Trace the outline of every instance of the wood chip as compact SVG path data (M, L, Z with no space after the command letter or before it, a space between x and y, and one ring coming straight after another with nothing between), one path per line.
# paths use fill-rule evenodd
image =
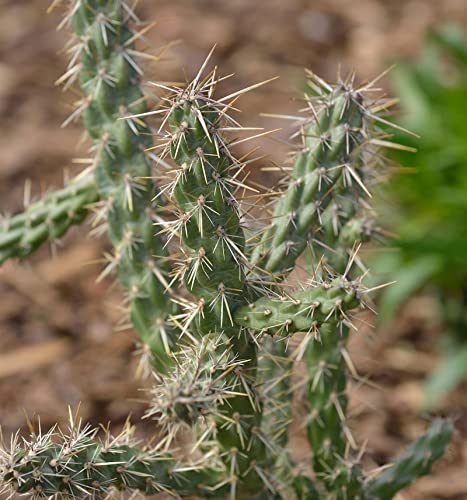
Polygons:
M0 379L36 370L41 367L55 363L58 360L68 357L71 352L72 344L69 339L59 339L17 349L11 352L0 355Z

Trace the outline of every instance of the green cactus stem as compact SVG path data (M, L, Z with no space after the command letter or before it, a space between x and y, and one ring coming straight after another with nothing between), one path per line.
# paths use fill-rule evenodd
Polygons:
M292 419L292 410L290 402L291 394L290 382L293 372L293 362L288 353L288 345L283 338L276 339L271 336L262 336L261 341L261 346L259 350L257 375L258 379L257 385L261 388L262 405L261 432L268 437L277 449L285 449L288 441L288 428Z
M365 109L362 105L362 95L344 82L332 87L311 74L309 86L320 93L317 100L307 95L307 107L311 115L310 123L304 122L303 147L296 157L288 188L281 198L276 201L270 227L263 234L259 243L254 249L252 256L252 262L261 268L277 276L293 267L296 260L321 226L321 215L333 199L333 193L344 182L360 183L358 169L361 163L361 147L368 140L365 130Z
M10 258L14 257L22 259L29 256L46 241L54 242L64 235L71 226L80 224L89 212L89 207L99 199L92 174L87 173L71 181L64 188L45 195L38 201L28 206L24 212L11 217L2 218L0 222L0 264Z
M187 255L186 266L183 270L183 277L186 288L200 300L202 310L197 316L193 327L203 334L218 330L233 329L232 311L241 301L245 278L243 250L245 243L236 204L227 186L230 181L231 170L236 166L225 150L225 145L220 141L216 131L221 125L221 113L200 97L191 98L182 94L178 99L168 121L172 132L171 155L181 169L174 187L174 197L180 212L180 235Z
M351 498L350 493L355 487L353 483L358 480L359 473L357 468L350 468L350 475L344 474L347 479L338 489L335 473L340 471L342 464L349 461L346 456L348 441L348 425L346 419L346 411L348 399L346 392L347 379L345 361L342 355L342 348L345 338L340 333L337 321L331 321L321 325L319 341L308 342L304 357L308 373L307 396L309 404L309 414L306 427L309 442L312 449L312 460L314 472L324 483L329 492L339 491L337 498Z
M170 128L169 147L171 156L179 168L171 188L179 219L170 227L179 235L186 258L181 266L180 277L197 301L185 317L183 331L191 330L197 336L221 333L231 346L232 353L238 361L244 361L228 377L230 389L244 395L233 398L218 407L216 434L224 461L232 471L232 491L241 488L244 496L258 489L258 484L266 482L260 470L266 458L266 449L259 433L261 410L255 387L257 361L256 346L252 337L234 321L235 309L244 303L249 292L246 283L247 262L244 253L245 242L239 214L239 208L235 199L235 173L243 167L233 156L222 133L223 128L232 125L225 112L227 103L213 101L212 95L216 73L212 73L200 83L200 73L184 91L176 88L168 118Z
M268 331L275 335L288 335L297 332L309 332L316 330L329 321L334 324L336 316L340 319L346 318L345 312L359 306L359 301L356 289L344 280L337 279L333 282L322 284L299 292L295 292L276 298L263 297L247 306L242 306L235 311L235 321L239 324L257 331Z
M115 269L123 287L127 290L132 323L149 353L153 367L160 371L166 371L171 362L171 353L177 339L166 319L174 308L166 291L167 283L166 278L170 269L164 244L161 238L155 236L153 227L156 210L153 200L158 192L150 179L151 170L145 149L152 146L151 131L144 119L123 119L129 115L146 112L144 98L139 85L140 70L136 62L134 39L138 36L130 27L130 10L121 0L80 0L71 2L69 18L76 36L76 45L72 53L79 56L76 66L72 66L67 74L78 77L81 88L85 95L82 108L85 128L93 141L95 156L95 180L100 197L105 203L105 217L108 227L108 236L115 249L107 270Z
M393 498L397 492L409 485L421 476L429 474L432 466L444 453L452 437L453 431L453 425L449 420L437 419L431 425L427 432L419 437L408 449L402 456L398 458L376 478L369 481L366 487L368 498L376 500L389 500Z
M88 425L84 426L75 422L68 432L63 432L57 427L44 434L33 434L21 443L17 435L13 440L11 446L0 448L0 479L6 492L25 494L29 493L32 498L50 498L55 495L61 498L84 498L105 499L114 490L129 493L136 491L148 496L163 492L175 496L187 496L198 495L204 498L222 495L222 470L202 460L195 463L183 463L167 453L154 449L139 448L132 437L133 429L127 425L119 436L113 437L108 433L101 439L96 437L98 430Z

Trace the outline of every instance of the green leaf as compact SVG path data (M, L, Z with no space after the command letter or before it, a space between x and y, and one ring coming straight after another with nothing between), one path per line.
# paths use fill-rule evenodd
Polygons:
M426 284L429 279L438 271L440 264L440 260L435 256L427 256L404 265L389 277L397 283L387 287L381 296L379 306L379 322L387 321L391 319L400 305L412 294Z
M427 409L431 407L435 404L451 390L464 378L467 373L467 344L461 350L454 352L449 356L445 358L433 373L429 377L425 385L425 396L424 405Z
M449 24L431 34L431 40L442 48L446 50L462 64L467 65L467 41L463 31L459 26L453 24Z

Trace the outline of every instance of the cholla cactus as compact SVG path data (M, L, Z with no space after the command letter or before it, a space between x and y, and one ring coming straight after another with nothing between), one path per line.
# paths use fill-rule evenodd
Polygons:
M0 263L12 257L24 258L30 255L43 243L48 240L52 242L62 236L72 225L81 223L88 213L87 207L99 199L92 174L85 172L77 178L72 180L67 186L60 190L52 192L36 202L28 206L26 211L10 218L5 217L1 223L0 238Z
M242 172L251 159L235 155L235 145L247 139L229 139L229 134L243 130L229 112L244 90L216 99L217 71L204 75L209 57L193 81L183 88L159 86L171 93L155 113L162 116L161 130L165 130L156 164L159 179L168 176L168 181L158 189L150 179L150 164L145 150L152 148L143 95L138 85L140 73L134 42L139 35L130 28L135 13L121 0L71 0L68 17L76 36L71 47L72 62L64 80L78 79L84 95L78 109L93 143L93 169L80 179L4 223L0 247L2 258L29 255L47 236L57 237L86 213L91 202L105 224L115 251L105 272L115 270L128 295L132 322L151 356L155 377L146 417L156 419L166 434L156 445L135 443L130 425L114 439L108 431L99 439L98 432L71 415L69 430L32 433L29 439L13 438L0 454L0 480L6 491L23 493L36 498L107 498L116 490L148 496L162 491L179 497L337 499L389 499L418 477L429 472L433 462L442 455L452 433L450 421L438 421L383 473L366 473L358 462L359 456L346 419L347 395L346 341L352 325L352 310L366 306L369 291L364 286L365 269L356 249L375 235L368 192L381 162L377 148L388 143L378 136L377 126L388 103L367 99L371 84L355 88L351 79L330 85L309 72L304 112L297 135L302 139L282 195L271 198L271 226L261 228L243 209L238 196L246 187ZM307 435L312 452L313 479L308 475L306 464L296 463L287 448L287 428L292 417L290 378L295 362L306 363ZM307 282L295 287L286 279L306 251L313 270ZM180 429L189 429L193 444L182 453L173 446ZM293 334L302 336L297 349L287 348ZM155 201L164 206L164 212L156 210Z

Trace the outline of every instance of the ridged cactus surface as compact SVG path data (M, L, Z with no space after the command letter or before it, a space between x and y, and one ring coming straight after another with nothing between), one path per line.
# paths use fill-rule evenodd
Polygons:
M231 355L238 361L237 367L225 374L225 381L236 396L218 403L215 414L215 434L224 463L232 471L231 490L243 495L251 495L262 481L258 471L265 463L265 446L258 433L261 416L261 407L255 386L257 358L257 348L251 336L234 321L234 312L246 299L249 294L246 278L248 263L244 253L245 239L240 220L240 207L235 198L235 173L243 167L235 157L223 132L224 128L233 126L234 121L226 114L227 103L214 100L215 72L206 77L198 76L184 89L175 89L168 114L170 155L178 167L171 189L173 202L178 217L174 224L169 225L170 231L176 231L180 239L183 256L180 266L179 276L195 300L191 304L182 323L182 334L190 330L195 338L210 335L218 335L225 340ZM253 466L251 456L255 457Z
M125 119L130 115L147 111L144 96L139 86L140 74L134 42L138 35L131 27L131 11L119 0L81 0L72 3L69 18L75 34L74 57L68 73L72 78L76 73L83 94L82 112L85 128L93 141L94 173L97 189L104 204L102 216L107 225L107 234L114 248L107 270L115 270L122 285L127 291L131 320L150 356L153 366L164 372L170 364L170 354L176 341L167 322L167 316L173 309L169 295L166 291L169 267L164 241L153 234L157 208L153 201L157 193L151 178L151 166L145 150L153 145L151 131L144 119Z
M80 224L89 212L90 207L98 200L98 196L93 177L89 172L84 175L73 180L61 190L54 191L44 196L39 200L29 205L24 212L11 217L0 220L0 264L12 257L24 258L30 255L46 241L54 242L64 235L71 226Z

